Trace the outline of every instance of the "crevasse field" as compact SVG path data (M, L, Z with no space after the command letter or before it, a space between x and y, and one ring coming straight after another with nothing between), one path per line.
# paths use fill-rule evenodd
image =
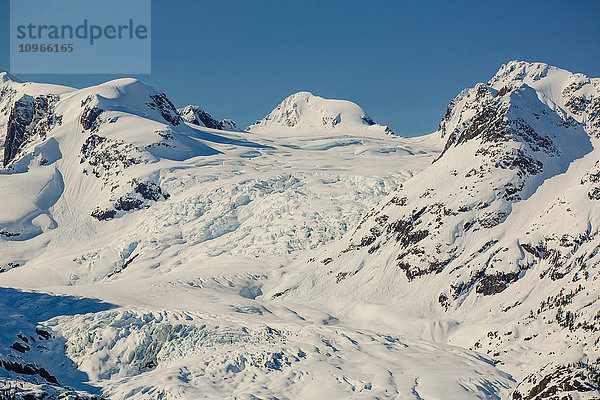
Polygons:
M271 114L241 132L232 121L209 120L197 106L176 110L164 93L134 79L122 79L83 89L23 82L5 72L0 75L0 142L5 152L0 177L0 370L0 394L13 393L17 398L112 399L306 399L331 398L458 399L543 398L560 394L577 400L598 396L596 380L598 298L598 151L600 81L545 65L511 61L489 81L461 92L450 104L438 131L424 137L403 138L371 120L359 106L348 101L324 99L304 91L286 98Z

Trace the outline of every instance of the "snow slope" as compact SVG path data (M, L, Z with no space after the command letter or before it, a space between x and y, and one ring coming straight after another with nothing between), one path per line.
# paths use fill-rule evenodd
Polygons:
M339 241L303 258L266 294L284 301L316 300L312 303L334 305L332 309L361 323L385 325L397 332L481 351L521 383L513 397L540 398L556 394L554 371L567 371L574 362L581 367L565 374L569 380L581 372L581 379L595 382L599 331L597 321L600 308L597 283L600 211L597 200L598 144L596 134L598 81L542 64L512 62L502 67L490 82L462 91L450 104L440 125L439 134L445 141L444 149L434 163L407 181L370 212L353 231ZM570 106L575 103L586 105L582 109ZM565 396L573 387L563 386ZM593 389L588 395L598 395Z
M378 134L384 133L393 134L388 127L377 124L369 117L361 107L349 101L343 100L327 99L314 95L309 92L298 92L286 98L268 115L247 128L247 131L282 135L304 133L319 134L344 131L345 130L358 130Z
M392 397L447 392L476 399L493 395L511 384L510 378L474 352L369 330L355 330L332 315L312 307L271 305L261 298L263 283L271 272L295 258L298 252L339 238L377 201L392 191L402 181L424 167L438 154L440 141L433 137L410 139L368 134L361 128L338 135L283 138L221 131L186 123L164 94L136 80L123 79L80 90L39 86L4 79L6 112L3 116L6 162L0 176L5 205L0 219L3 305L0 361L5 391L21 396L46 393L47 398L66 396L121 398L199 398L242 397L312 398L325 394L335 397Z
M451 102L437 132L420 138L400 138L375 123L353 102L322 99L305 91L291 96L245 133L210 128L193 120L200 109L177 110L164 93L134 79L121 79L82 89L21 82L5 73L0 74L0 138L4 151L0 188L4 201L0 213L0 325L0 394L46 394L47 398L311 398L387 398L442 399L545 398L559 394L585 399L596 395L599 294L597 290L599 165L597 142L599 81L542 64L510 62L488 82L463 91Z

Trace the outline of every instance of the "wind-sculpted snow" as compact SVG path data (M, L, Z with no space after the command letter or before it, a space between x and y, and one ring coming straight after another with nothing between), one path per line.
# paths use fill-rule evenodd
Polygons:
M440 150L435 137L405 139L362 129L345 129L325 135L297 132L294 138L251 135L201 127L179 120L167 96L135 80L125 79L79 90L29 85L28 97L59 95L52 112L63 118L41 135L34 130L0 174L0 187L7 200L1 215L0 267L2 284L103 298L120 308L105 310L75 309L70 313L37 318L33 327L27 324L28 314L14 322L30 342L25 342L16 331L2 339L4 354L22 358L20 365L5 364L7 387L21 380L18 396L45 394L48 398L64 396L74 387L82 398L213 398L227 395L290 398L313 398L323 392L339 398L353 393L358 397L394 397L401 393L424 394L437 392L441 384L449 391L469 397L493 396L512 385L510 379L474 352L439 346L374 331L357 332L350 326L340 327L337 317L320 311L290 307L270 308L268 301L261 300L263 281L300 252L340 238L375 204L403 181L430 163ZM22 96L25 86L8 80L7 108ZM24 295L22 300L12 296L12 301L30 301L32 309L53 307ZM446 371L451 364L457 371L434 379L431 370ZM37 342L47 350L32 347L31 335Z
M63 194L64 186L63 176L58 169L51 167L37 167L29 174L7 174L1 177L0 187L7 198L20 200L18 201L9 201L5 203L0 212L0 236L4 236L6 240L17 240L21 241L29 239L49 230L55 229L57 225L50 210Z
M499 89L507 85L524 83L535 89L541 101L554 110L566 120L570 117L583 125L585 130L591 135L596 137L600 136L600 78L591 78L579 73L574 73L541 63L532 63L513 61L502 67L488 83L492 88Z
M593 148L585 131L575 123L567 124L549 108L540 102L531 87L525 86L496 91L480 83L454 100L441 124L441 134L446 141L445 148L432 165L404 184L383 204L366 217L348 239L344 249L329 257L333 260L338 258L345 269L332 274L337 281L356 274L362 267L348 270L348 265L358 264L356 252L360 252L368 259L381 257L390 259L386 248L395 250L395 264L405 275L409 282L425 275L438 274L445 270L452 270L449 289L438 295L441 303L446 309L463 296L476 293L490 295L501 292L530 265L518 255L523 251L512 245L503 250L499 239L506 235L493 232L504 228L516 202L529 200L543 182L566 172L573 161L591 152ZM517 262L508 262L497 253L502 250L509 258L517 256ZM537 119L535 115L548 115L543 119Z

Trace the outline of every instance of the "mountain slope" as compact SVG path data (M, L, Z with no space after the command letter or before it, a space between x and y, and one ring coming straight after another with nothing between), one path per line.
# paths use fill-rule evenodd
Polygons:
M137 80L121 79L81 90L8 81L17 94L2 100L9 111L3 123L12 128L7 163L0 172L2 198L0 252L2 303L0 346L1 379L22 397L33 394L54 398L73 394L74 387L81 398L188 398L243 397L313 398L324 393L332 397L396 397L406 392L417 398L442 392L465 398L495 397L513 381L476 352L367 329L357 330L329 313L301 305L276 305L262 299L262 288L269 275L304 251L340 237L373 205L440 154L438 138L405 138L371 133L362 129L335 135L314 135L311 131L299 132L302 139L220 131L183 122L165 94Z
M597 80L541 64L512 62L502 67L490 82L462 91L450 104L437 132L446 144L433 164L406 182L368 214L355 229L342 240L302 260L306 264L293 267L267 295L289 301L312 298L325 304L334 304L337 311L371 323L375 322L362 311L374 306L394 328L410 334L476 349L492 356L497 364L519 380L539 371L566 370L569 363L594 363L599 356L597 344L600 330L596 315L600 310L597 287L600 211L597 198L599 148L596 136L596 106L599 96ZM350 298L359 301L356 306L343 301ZM516 391L516 397L533 393ZM412 319L420 323L407 324Z
M264 120L250 127L251 135L203 126L182 116L165 94L135 79L121 79L82 89L21 82L5 73L0 76L0 135L5 163L0 171L0 286L1 298L0 381L22 398L33 393L55 399L76 394L81 398L316 398L512 398L597 398L600 302L598 287L600 168L597 127L598 80L537 63L510 62L488 82L463 91L450 104L436 133L418 138L402 138L373 123L359 106L349 102L323 99L304 92L289 97Z

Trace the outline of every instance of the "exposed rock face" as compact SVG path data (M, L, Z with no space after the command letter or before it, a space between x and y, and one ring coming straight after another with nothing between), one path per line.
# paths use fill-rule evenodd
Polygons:
M142 151L131 144L116 140L103 137L96 134L91 134L82 145L80 163L89 166L84 168L83 172L87 174L90 173L98 178L111 176L133 165L148 162L148 157Z
M431 187L424 187L420 184L409 182L405 188L401 188L393 199L378 212L366 218L363 223L370 226L367 232L352 239L346 251L355 251L367 247L369 254L376 253L381 247L394 245L398 247L397 264L410 281L422 276L439 273L458 257L473 253L465 262L472 273L461 280L451 284L452 290L443 296L455 299L470 292L473 287L477 294L491 295L501 292L511 283L517 280L526 264L507 271L495 271L493 255L485 262L479 261L480 255L503 249L492 250L493 244L479 249L466 249L459 237L485 235L504 222L511 211L512 204L530 196L535 183L564 169L557 160L562 151L568 152L567 144L562 140L546 133L545 126L532 127L536 118L530 110L530 102L535 105L537 113L546 115L551 129L582 143L587 139L576 128L578 124L574 121L562 119L538 101L532 88L526 85L516 88L507 87L499 92L481 83L472 89L463 92L452 101L440 125L440 133L446 140L445 148L428 172L433 176L424 180L437 179L450 170L451 181L440 187L432 180ZM471 161L467 167L458 154L467 154ZM443 241L452 231L457 232L450 242ZM365 232L365 226L358 232Z
M240 130L235 121L231 119L224 119L219 122L223 130L234 131L238 131Z
M295 281L290 267L274 289L263 296L276 302L297 295L310 300L338 295L334 302L362 302L399 312L409 308L428 329L441 331L442 340L461 336L459 345L476 350L512 374L515 370L521 383L510 393L514 399L581 398L598 394L597 358L600 354L600 291L597 283L600 276L600 156L597 148L595 80L561 73L561 84L547 91L557 70L533 64L509 63L489 82L461 92L450 104L440 124L439 136L446 145L434 163L411 179L370 212L347 238L321 250L296 268L304 273ZM155 256L147 252L167 244L160 232L144 237L146 227L166 232L168 223L177 230L206 213L203 207L215 198L233 198L219 212L219 222L210 235L228 235L230 227L238 224L236 210L254 203L253 191L216 191L214 197L182 199L177 185L214 189L211 183L193 176L182 182L174 171L207 151L197 143L182 146L191 129L177 118L167 97L136 83L115 83L68 97L77 99L55 108L74 110L63 127L48 131L54 120L47 96L23 96L10 108L10 164L38 156L35 139L47 136L65 156L54 167L36 166L35 173L61 169L65 176L64 186L40 199L44 212L35 223L48 230L54 209L61 213L58 223L79 217L87 227L111 233L140 216L138 223L114 254L82 253L92 279L110 278L129 268L124 275ZM6 358L0 357L0 368L32 383L58 383L63 375L52 368L62 362L46 362L41 347L53 340L51 332L32 327L24 333L3 334ZM365 131L375 124L370 118L346 103L349 109L318 109L306 125L341 132L349 118ZM169 328L136 348L133 356L119 365L162 372L156 350L170 333ZM304 357L295 352L268 353L242 362L254 368L260 364L271 370L282 370ZM262 121L291 129L301 128L306 116L299 102ZM85 329L71 334L67 347L77 364L90 358L78 350L99 342ZM18 224L0 226L0 241L28 239ZM289 182L250 181L247 185L279 191L281 187L300 188L292 175ZM112 316L100 321L89 315L73 326L113 323L116 329L123 322ZM16 267L27 269L29 261L15 257L1 262L0 273ZM225 124L205 116L196 123L226 129ZM25 179L26 175L2 171L2 178ZM114 355L126 346L115 346L110 331L106 331ZM168 189L177 200L157 208L155 203L169 199ZM148 320L143 316L131 326L147 327ZM193 226L194 245L211 239L197 236ZM263 293L252 285L249 300ZM121 325L124 341L131 336L126 325ZM588 359L575 364L570 357L585 355ZM93 249L112 246L110 237ZM339 354L334 341L323 346ZM74 259L76 273L87 268ZM11 323L19 317L13 312L5 314ZM179 231L169 243L179 246ZM280 196L282 204L289 205L289 196ZM71 239L72 226L62 230ZM104 343L95 354L103 358ZM359 190L373 188L369 182ZM54 343L62 351L64 343Z
M3 161L5 166L15 159L19 152L28 141L32 140L36 136L41 138L45 137L46 133L56 124L60 124L60 116L58 119L54 114L54 105L58 100L58 96L52 95L40 95L35 98L29 95L25 95L14 103L11 110L7 126L7 132L4 144L4 156Z
M91 216L100 221L113 219L123 212L132 211L149 207L151 201L167 200L169 195L163 192L159 186L152 182L134 179L126 186L114 183L115 178L126 169L135 165L148 163L150 159L147 154L132 144L103 137L92 133L84 143L81 150L80 163L85 165L83 172L94 176L103 180L106 187L110 187L111 194L110 207L106 208L97 207L92 211Z
M131 187L131 191L113 200L112 201L112 208L102 209L98 207L92 211L91 216L100 221L111 220L124 212L137 210L150 207L150 202L155 201L166 200L170 197L168 193L163 192L159 186L152 182L147 181L145 182L134 179L129 183Z
M196 106L188 105L182 109L178 110L183 119L191 123L196 125L203 126L214 129L222 129L222 125L210 115L210 114Z
M537 374L531 374L518 384L511 397L515 400L569 399L577 398L584 399L588 399L596 398L596 394L600 383L600 374L598 362L593 363L577 363L570 365L562 365L558 367L551 367L545 368Z
M511 213L512 203L528 198L545 178L566 170L566 164L578 157L571 152L574 146L569 137L581 144L579 157L592 149L580 132L582 126L570 115L555 111L539 101L536 90L524 83L511 80L511 84L506 85L497 90L486 84L478 84L474 88L463 91L451 101L439 127L440 134L446 141L444 149L428 172L436 176L448 169L456 184L448 183L454 190L442 196L436 195L435 183L412 194L416 200L410 200L411 188L401 188L393 199L378 212L364 220L374 222L367 234L352 240L347 251L368 247L370 255L394 238L400 251L396 259L399 266L409 280L425 275L440 272L455 259L466 255L467 249L453 243L443 244L440 239L446 235L444 226L455 231L455 240L464 235L480 235L501 225ZM528 264L521 264L513 270L486 272L486 268L476 267L467 279L451 283L452 290L441 297L455 299L470 292L472 286L477 294L490 295L499 293L521 276L521 271L528 268ZM491 254L483 265L494 266L495 254L510 251L499 247L494 251L496 241L492 238L491 244L475 250L465 261L468 267L484 254ZM454 168L455 164L464 165L458 158L467 156L471 159L468 169ZM582 181L593 183L599 181L592 170ZM588 194L589 199L595 198L597 193L593 187ZM431 246L437 250L433 254L430 250Z
M152 101L147 103L147 106L154 110L158 110L166 121L175 126L179 125L181 121L181 117L174 106L164 93L158 93L150 96Z
M4 361L0 361L1 366L8 371L14 372L18 374L31 375L38 375L42 378L51 383L58 384L56 378L48 373L45 368L36 366L32 364L21 364L17 362ZM16 346L13 348L22 353L26 352L22 349L30 350L28 346L21 345L20 343L16 342Z
M83 99L81 106L83 107L83 111L80 118L80 123L84 131L89 131L93 133L98 131L101 123L100 116L104 110L96 106L92 106L91 104L94 99L94 96L88 96L84 101Z
M234 121L230 119L226 119L219 121L213 118L210 114L199 107L192 105L187 106L177 111L183 119L192 124L213 129L233 131L239 131L239 129Z
M544 99L548 99L559 107L556 112L565 114L566 119L572 118L583 124L584 128L591 136L600 137L600 78L591 78L579 73L573 73L541 63L532 63L513 61L503 66L487 84L497 89L503 86L521 82L536 88ZM551 86L545 85L550 79L557 83ZM553 95L552 90L561 91L559 96Z

